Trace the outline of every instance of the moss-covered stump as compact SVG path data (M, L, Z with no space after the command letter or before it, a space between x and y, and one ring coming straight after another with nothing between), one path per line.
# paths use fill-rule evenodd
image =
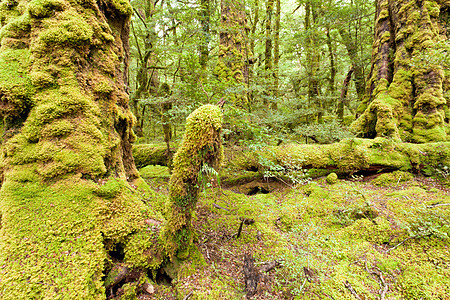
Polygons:
M113 1L20 0L0 2L0 115L3 121L0 163L1 179L0 202L1 227L0 232L0 299L105 299L105 289L102 278L118 259L133 269L153 268L161 262L151 247L156 244L158 228L149 228L145 220L160 218L148 209L140 199L139 187L146 188L137 172L131 152L133 117L128 107L127 83L128 25L132 11L128 1Z
M372 65L367 86L367 97L358 110L361 115L352 125L353 130L363 137L372 138L379 136L400 138L404 141L420 143L450 140L450 100L448 96L448 73L443 65L442 54L447 52L445 41L450 37L447 29L449 1L416 1L402 0L398 1L378 0L377 4L375 28L375 36L372 55Z
M450 142L415 144L397 142L391 139L377 138L375 139L352 139L344 140L338 143L325 145L288 145L277 147L267 147L257 151L244 151L239 155L235 155L227 162L227 166L232 166L236 169L252 170L288 173L303 169L335 169L340 173L353 173L359 171L376 172L394 170L421 172L427 175L437 174L450 164Z
M172 259L175 254L180 258L186 258L193 240L194 234L192 227L192 217L196 206L200 185L199 176L204 176L212 168L216 169L220 166L223 155L223 151L221 138L222 120L222 114L219 106L209 105L204 105L193 112L187 119L186 126L186 130L181 144L173 159L173 172L169 184L169 195L167 223L163 229L161 234L162 242L166 247L167 253Z

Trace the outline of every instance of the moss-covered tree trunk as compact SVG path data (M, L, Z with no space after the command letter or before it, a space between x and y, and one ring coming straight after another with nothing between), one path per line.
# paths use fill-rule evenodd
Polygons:
M433 57L446 47L445 42L448 38L448 13L450 5L449 1L421 1L403 0L397 1L377 0L375 28L375 40L373 46L372 65L367 86L366 98L359 110L362 114L352 126L354 130L364 137L386 136L400 138L405 141L419 142L442 141L448 140L450 136L449 121L450 116L449 112L448 81L448 73Z
M247 24L245 8L241 0L221 0L221 26L219 52L219 57L215 72L219 79L230 94L226 98L231 100L233 104L240 108L246 108L248 104L248 99L246 90L248 86L249 74L248 65L249 55L247 37Z
M141 253L156 243L157 233L148 230L144 220L152 217L147 207L140 201L138 187L142 185L131 154L133 116L129 108L127 88L129 22L132 11L128 1L112 1L21 0L0 2L0 111L3 121L1 150L0 231L0 299L104 299L106 294L103 278L116 260L120 259L131 268L143 269L160 264L147 250L147 257Z
M222 122L222 112L218 106L210 105L204 105L196 110L187 118L186 127L186 131L181 144L173 159L173 170L169 185L169 197L167 223L162 232L161 237L166 248L168 255L172 258L175 254L180 258L186 258L192 245L194 235L192 222L193 214L195 210L199 192L201 189L201 183L200 176L206 176L211 173L211 169L217 169L221 164L223 157L223 151L221 138Z
M315 28L320 4L313 1L306 1L305 4L305 18L304 16L305 29L307 33L306 44L306 64L308 79L308 101L311 107L316 110L314 119L321 123L323 122L323 105L322 100L319 96L320 92L320 82L319 78L320 62L320 52L316 50L318 47L317 29Z

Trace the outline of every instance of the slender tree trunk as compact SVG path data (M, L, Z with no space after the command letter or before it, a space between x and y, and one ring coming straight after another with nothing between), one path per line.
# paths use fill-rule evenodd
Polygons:
M240 108L247 108L248 104L247 91L249 74L248 69L248 59L249 55L248 50L247 25L245 8L241 1L237 0L221 0L221 24L222 30L220 33L220 46L218 64L215 69L215 73L224 85L226 87L232 88L237 91L230 93L226 96L233 104Z
M320 54L317 50L317 43L316 38L314 31L313 25L315 26L316 15L317 13L317 9L312 1L307 1L305 5L305 29L307 32L307 43L306 50L308 82L308 99L310 103L316 110L316 119L319 123L323 123L323 104L319 96L319 82L318 75L320 63Z
M337 69L336 71L335 57L333 45L330 33L330 29L329 26L326 30L326 39L328 50L330 62L330 75L329 79L328 90L331 95L334 95L336 89L335 84Z
M253 66L256 60L255 55L255 36L257 28L259 21L259 0L255 0L252 8L253 14L250 18L251 27L249 35L249 49L248 53L250 57L249 56L248 77L248 84L249 88L252 84L253 74ZM251 111L253 100L253 92L251 89L248 94L249 108Z
M280 31L281 5L280 0L276 0L275 20L274 37L274 62L273 60L274 65L273 69L274 69L273 73L274 81L273 91L274 91L275 102L273 104L272 108L276 109L277 107L277 99L279 96L279 71L280 49L280 43L279 39L280 35Z
M200 0L200 21L202 32L202 37L199 48L200 48L200 57L199 62L201 67L203 71L203 76L207 75L206 74L207 64L209 57L209 53L210 31L210 0Z
M265 32L265 67L267 79L268 79L270 83L271 72L272 74L273 61L272 52L273 48L272 23L272 18L273 12L274 0L267 0L266 5L266 9Z
M341 91L340 99L338 105L337 113L338 119L342 122L344 118L344 110L345 104L347 100L347 97L349 85L353 72L354 72L353 67L351 67L346 76L344 80L343 85Z
M448 140L449 136L448 113L448 96L444 96L448 88L446 76L442 64L433 60L444 48L444 43L447 39L446 30L448 24L447 19L440 18L441 14L448 13L450 4L446 1L410 1L404 0L398 1L378 0L376 12L375 37L373 48L372 65L369 77L365 101L358 110L364 112L352 126L356 132L365 137L386 136L400 138L405 141L417 142L442 141Z

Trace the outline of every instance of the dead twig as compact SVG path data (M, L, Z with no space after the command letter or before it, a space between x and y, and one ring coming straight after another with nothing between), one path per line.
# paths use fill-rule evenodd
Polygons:
M212 204L215 208L224 210L229 212L232 211L232 210L225 208L214 203Z
M413 237L409 237L404 240L393 247L387 250L386 253L388 253L393 250L394 250L406 242L406 241L416 238L416 236L411 236Z
M440 202L426 206L428 208L432 208L440 206L450 206L450 203L443 203Z
M193 294L192 290L191 292L190 292L182 299L184 300L188 300Z
M380 285L381 287L379 292L380 296L380 300L385 300L385 296L388 290L388 285L384 279L382 271L375 267L375 271L369 270L367 266L367 259L365 262L365 267L366 271L370 274L376 275L380 281Z
M362 300L360 296L359 296L353 288L351 284L346 280L344 283L344 285L351 293L356 299L361 300Z
M246 225L250 225L254 223L255 221L253 219L245 218L240 218L241 222L237 233L232 236L233 237L239 238L244 224Z

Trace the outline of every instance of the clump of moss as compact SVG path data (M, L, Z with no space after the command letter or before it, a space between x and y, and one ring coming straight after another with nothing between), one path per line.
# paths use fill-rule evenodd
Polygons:
M331 185L337 183L338 181L338 177L336 173L330 173L326 178L326 182Z
M199 183L199 176L201 176L205 168L218 168L223 158L223 151L221 139L222 119L222 114L219 106L209 105L204 105L191 113L187 119L186 126L186 131L181 144L173 159L173 172L169 184L169 195L167 223L163 230L161 235L163 243L166 247L168 253L172 258L176 253L179 258L186 258L193 239L192 217L197 201L198 193L200 188Z
M66 5L66 3L62 0L32 0L28 5L28 9L31 16L35 18L43 18L48 17L55 13L55 11L61 11Z
M413 179L413 175L407 172L399 171L395 171L391 173L386 173L382 174L372 181L372 184L379 186L393 186L398 185L398 184L407 182Z

